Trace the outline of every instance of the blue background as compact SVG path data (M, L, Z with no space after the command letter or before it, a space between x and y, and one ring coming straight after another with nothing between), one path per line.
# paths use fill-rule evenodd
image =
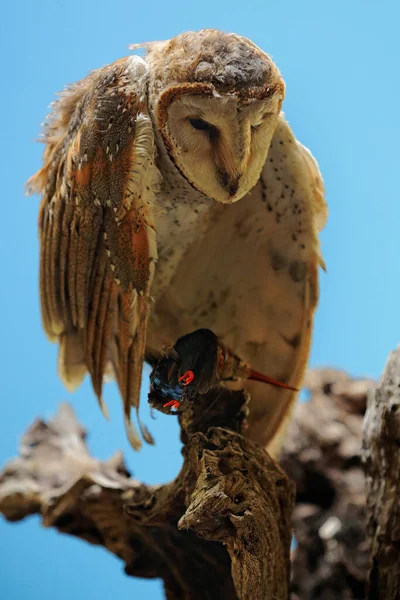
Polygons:
M103 420L88 383L70 397L56 377L56 347L47 342L41 329L37 287L38 255L37 224L38 199L23 196L24 181L39 167L42 147L34 142L54 93L92 70L127 54L128 43L169 38L182 31L213 27L245 34L273 56L288 84L284 109L297 137L315 153L325 180L331 218L321 240L329 274L322 274L320 306L317 317L311 365L334 365L360 375L380 376L388 352L399 343L398 309L400 288L398 267L400 210L398 180L399 164L399 38L400 6L397 0L301 0L266 0L242 3L238 0L203 0L197 3L155 0L151 2L84 0L16 0L1 9L1 171L2 198L0 247L1 265L1 380L0 465L16 452L18 438L36 416L51 417L61 399L72 402L81 421L90 431L90 451L104 459L121 447L135 476L147 482L166 482L175 476L181 463L176 420L160 415L150 424L158 444L135 455L129 450L121 424L119 399L113 384L105 390L112 423ZM50 600L146 596L150 599L162 598L161 582L132 579L123 575L121 563L104 550L41 528L37 517L12 526L0 519L0 594L8 600L27 598ZM142 414L149 423L146 405Z

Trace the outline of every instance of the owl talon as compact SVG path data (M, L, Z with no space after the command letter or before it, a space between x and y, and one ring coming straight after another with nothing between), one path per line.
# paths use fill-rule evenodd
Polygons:
M186 386L190 384L194 379L195 378L194 374L192 370L189 370L185 372L183 376L181 376L178 380L178 382L182 382L183 385Z
M165 407L169 407L177 409L180 407L180 402L176 400L171 400L169 401L162 406Z

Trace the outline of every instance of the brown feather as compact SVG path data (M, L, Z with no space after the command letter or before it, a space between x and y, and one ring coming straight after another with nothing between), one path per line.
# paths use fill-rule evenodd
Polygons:
M130 405L138 408L142 365L144 353L148 312L147 308L153 271L149 264L156 259L155 245L147 236L153 237L151 208L152 184L157 175L154 160L154 141L145 108L139 102L141 91L135 79L143 73L143 60L130 56L94 73L62 94L48 122L45 134L44 166L29 182L30 187L43 193L39 218L41 253L40 282L43 323L49 338L60 343L59 374L69 389L77 386L88 369L101 409L106 412L102 397L102 386L107 367L113 362L123 400L125 416L129 419ZM130 424L130 436L135 448L140 447L140 440ZM149 134L143 139L143 132L137 124L138 117ZM142 132L141 146L136 148L138 132ZM147 168L147 175L142 166L143 160ZM145 431L144 437L149 441L150 437ZM117 345L117 359L113 349Z
M60 283L59 289L63 323L72 323L72 318L68 292L68 273L69 269L68 265L69 249L71 234L70 224L72 220L74 207L72 205L71 197L65 199L64 210L59 242L60 246L60 256L59 273L58 275Z
M43 200L41 206L40 231L40 237L41 241L40 250L40 293L42 317L43 326L46 334L51 341L56 341L57 338L54 334L51 324L50 305L49 307L50 295L47 290L47 282L48 282L46 270L46 259L48 250L48 246L45 242L48 236L48 221L46 213L47 209L46 203Z
M104 302L104 282L107 277L107 271L108 267L104 251L100 249L96 261L96 271L92 286L91 298L88 311L88 320L83 339L86 362L89 373L94 375L96 368L96 363L95 356L96 350L98 313L101 302ZM101 395L101 389L95 390L97 395Z
M84 359L79 332L75 331L70 331L61 335L59 339L60 349L59 348L58 367L58 372L61 379L69 391L73 391L79 387L83 380L86 373L86 368L84 363Z

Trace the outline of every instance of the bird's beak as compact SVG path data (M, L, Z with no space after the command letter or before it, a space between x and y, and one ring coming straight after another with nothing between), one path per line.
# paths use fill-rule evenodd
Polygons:
M231 136L229 141L223 134L216 139L214 147L214 157L217 168L217 177L221 186L227 193L229 199L234 198L239 190L240 184L243 174L243 170L246 163L245 158L241 149L243 144L241 138L240 132L232 131ZM230 140L234 140L232 144Z
M233 198L237 193L239 188L240 180L243 174L235 172L230 172L220 169L218 171L218 175L221 186L227 191L229 198Z

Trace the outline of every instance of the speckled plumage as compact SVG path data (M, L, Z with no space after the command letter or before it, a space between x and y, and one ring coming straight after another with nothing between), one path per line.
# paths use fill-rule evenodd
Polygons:
M141 372L146 349L155 352L191 330L204 327L214 330L233 351L259 371L299 388L307 360L311 338L313 314L318 300L318 265L322 263L317 235L327 218L322 181L315 159L295 138L280 112L285 83L270 58L246 38L213 30L186 33L165 42L148 43L145 59L131 56L98 70L65 91L55 105L45 131L44 167L30 181L31 188L43 192L39 224L41 244L41 299L44 328L50 339L60 343L59 373L68 387L76 387L88 370L100 403L103 378L109 372L116 377L124 403L126 422L132 444L137 448L141 444L130 423L130 406L138 407ZM251 393L249 435L275 452L296 394L282 389L265 390L261 383L245 382ZM142 427L143 436L151 442L150 434Z

